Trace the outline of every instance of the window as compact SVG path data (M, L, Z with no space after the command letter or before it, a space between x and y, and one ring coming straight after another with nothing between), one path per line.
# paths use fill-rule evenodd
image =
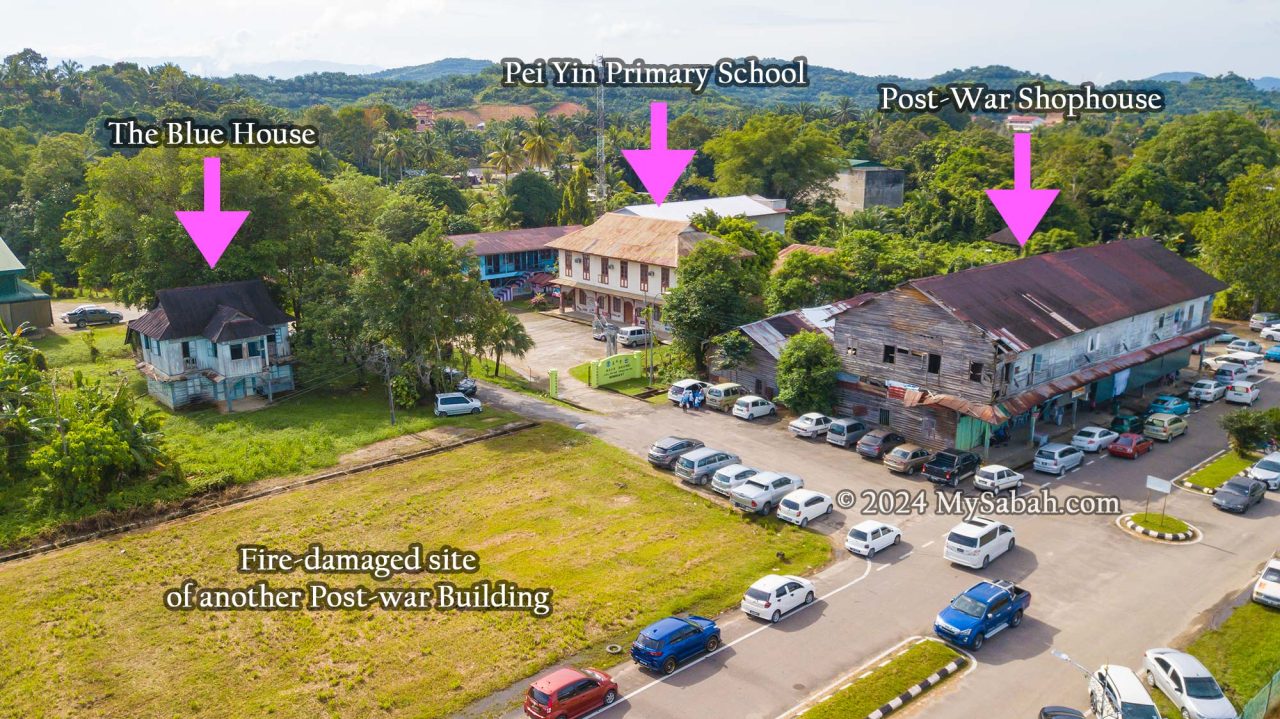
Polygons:
M1042 366L1043 358L1041 354L1037 353L1032 355L1032 372L1038 372Z
M567 250L564 254L564 260L562 264L562 269L565 277L573 277L573 266L572 259Z
M941 358L940 354L929 353L927 357L927 372L931 374L940 374Z
M609 280L609 268L610 262L609 258L601 257L599 280L601 284L608 284Z
M670 271L668 267L662 267L660 275L660 287L662 291L666 291L669 287L669 277Z
M885 408L881 408L879 411L879 424L886 427L890 426L890 413L889 409Z
M629 266L627 261L619 261L619 286L625 288L629 286Z
M640 288L642 292L648 292L649 265L641 263L640 266Z
M1087 352L1092 353L1098 351L1100 344L1100 336L1095 333L1089 337Z
M183 341L181 344L181 354L184 359L190 358L191 354L190 341Z
M247 344L248 348L248 353L250 357L256 357L261 356L261 345L256 341Z
M243 359L244 355L244 345L239 343L230 345L230 359L235 360Z
M984 363L978 362L971 362L969 366L969 380L973 382L981 382L984 369Z
M1165 315L1163 312L1159 317L1157 323L1157 328L1163 328L1165 324Z
M882 361L885 363L896 363L896 347L889 345L884 345L883 356Z
M217 346L211 342L208 344L209 352L210 357L216 358L218 354Z
M612 297L612 310L613 314L617 314L621 313L622 309L621 304L621 298L617 297Z
M582 274L582 278L589 281L591 276L591 257L588 255L582 255L582 262L583 269Z

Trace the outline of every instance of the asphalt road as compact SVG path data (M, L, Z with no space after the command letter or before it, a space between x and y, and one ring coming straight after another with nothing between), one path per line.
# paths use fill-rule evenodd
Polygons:
M1280 544L1280 495L1274 494L1244 517L1217 512L1207 497L1175 489L1167 509L1204 531L1204 540L1190 546L1173 546L1133 537L1116 528L1114 516L1004 516L1017 533L1017 548L984 571L965 570L942 559L943 537L960 518L933 513L884 518L905 530L902 544L869 562L840 550L836 562L814 578L820 601L772 626L731 611L718 618L727 646L663 679L626 662L613 669L624 699L599 716L769 718L785 716L841 678L909 637L930 635L934 616L952 597L982 579L1011 579L1033 591L1033 601L1023 625L994 637L977 655L975 669L903 712L931 718L1030 717L1045 704L1087 705L1086 683L1076 669L1052 657L1050 649L1064 650L1089 668L1108 662L1137 667L1144 649L1168 644L1223 602L1238 596ZM842 489L909 489L927 492L932 507L935 488L923 479L889 474L883 467L827 444L792 438L781 423L745 423L723 415L635 403L633 410L610 414L579 414L512 393L489 398L529 416L564 422L639 454L660 434L684 434L739 454L748 466L796 472L809 487L833 494ZM1189 433L1135 461L1092 455L1085 466L1061 479L1029 472L1025 496L1045 484L1057 497L1111 495L1121 498L1124 512L1144 511L1146 475L1172 478L1226 447L1216 419L1231 408L1219 402L1191 415ZM841 544L845 531L863 518L854 508L811 526ZM1280 382L1266 381L1259 407L1280 405Z

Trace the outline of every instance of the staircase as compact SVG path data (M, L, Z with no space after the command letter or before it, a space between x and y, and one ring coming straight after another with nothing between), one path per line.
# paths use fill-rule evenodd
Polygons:
M502 302L509 302L513 300L517 293L521 293L529 284L534 273L528 271L508 279L505 284L500 287L494 287L490 290L495 298Z

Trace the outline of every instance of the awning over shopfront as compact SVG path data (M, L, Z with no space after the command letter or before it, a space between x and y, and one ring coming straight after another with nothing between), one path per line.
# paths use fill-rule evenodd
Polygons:
M911 389L905 390L902 401L905 406L939 405L993 424L999 424L1051 398L1067 393L1167 354L1192 346L1221 333L1221 328L1207 326L1198 330L1162 341L1142 349L1103 361L1051 381L993 405L976 403L951 395L930 393L926 391Z

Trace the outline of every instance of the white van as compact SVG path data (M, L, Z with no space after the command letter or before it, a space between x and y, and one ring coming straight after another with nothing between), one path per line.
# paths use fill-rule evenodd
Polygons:
M1245 380L1249 375L1248 370L1242 365L1230 362L1226 362L1218 365L1213 378L1219 381L1228 384L1238 380Z
M1247 376L1251 377L1260 373L1264 364L1264 356L1256 353L1240 351L1223 355L1219 358L1227 363L1242 365L1245 368Z
M976 517L956 525L947 536L943 559L972 568L987 568L991 561L1012 550L1016 544L1014 530L1006 524L984 517Z
M626 347L634 347L648 344L650 337L649 331L646 328L637 326L627 326L619 329L617 335L617 341L619 345Z
M1225 401L1229 403L1243 404L1251 406L1260 397L1260 390L1256 383L1240 380L1229 384L1225 396Z

